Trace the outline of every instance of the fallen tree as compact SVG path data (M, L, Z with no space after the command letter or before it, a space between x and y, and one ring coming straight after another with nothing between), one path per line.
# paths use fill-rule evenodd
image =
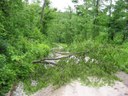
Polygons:
M39 60L35 60L31 63L36 64L37 64L41 63L46 64L56 65L58 60L66 58L70 58L70 57L75 55L78 54L85 54L90 52L88 51L84 51L80 52L76 52L72 53L68 52L54 52L57 54L61 54L61 56L60 57L52 58L46 58Z

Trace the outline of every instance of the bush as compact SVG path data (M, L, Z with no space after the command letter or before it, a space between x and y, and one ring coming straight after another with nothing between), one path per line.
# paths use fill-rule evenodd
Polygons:
M5 67L3 66L6 65L6 56L1 54L0 55L0 68L1 68Z
M0 88L2 88L0 91L0 96L4 96L4 93L7 93L9 89L10 89L12 85L16 80L16 74L14 70L13 71L11 67L10 66L9 68L10 64L7 65L6 65L2 68L0 70Z
M34 73L35 73L36 69L37 66L33 65L32 62L37 59L43 58L43 57L47 56L50 50L49 46L45 44L42 43L42 44L36 42L32 42L21 39L21 41L17 42L17 46L13 46L9 45L7 50L9 55L9 56L6 61L6 56L1 54L0 57L0 77L1 75L0 80L0 86L2 89L0 93L0 96L3 96L4 94L5 93L10 89L13 83L24 80L31 77L29 76ZM23 45L18 45L21 44Z
M38 44L34 46L33 47L31 51L32 54L36 56L36 58L38 58L39 60L39 58L47 56L50 50L50 48L45 44Z
M127 56L128 58L128 53L126 44L122 45L123 46L119 45L105 44L103 44L91 41L86 41L82 42L75 42L69 46L69 50L75 52L85 52L84 55L85 56L90 56L88 57L93 58L97 60L102 63L103 63L103 66L107 68L104 70L113 71L111 72L116 72L118 70L123 70L127 72L128 72L128 63L127 63L128 61Z

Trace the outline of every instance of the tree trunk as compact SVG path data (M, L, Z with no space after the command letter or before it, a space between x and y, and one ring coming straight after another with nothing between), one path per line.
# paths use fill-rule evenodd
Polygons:
M111 32L110 37L111 40L114 41L115 32Z
M110 0L109 11L109 20L108 29L109 27L108 34L108 41L111 40L113 41L114 40L115 32L111 29L112 27L112 23L111 19L112 13L112 0Z
M95 7L94 12L94 16L93 27L94 25L93 29L94 27L93 32L93 39L95 39L95 37L99 34L98 23L98 19L97 18L99 14L99 0L94 0L94 9Z
M42 7L41 18L40 23L41 21L42 26L43 24L43 23L44 19L43 21L44 16L44 12L46 1L47 0L44 0Z
M124 33L123 36L122 41L123 43L126 39L126 34Z

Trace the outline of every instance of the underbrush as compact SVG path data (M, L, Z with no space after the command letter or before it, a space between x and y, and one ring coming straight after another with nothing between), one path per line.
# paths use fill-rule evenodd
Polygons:
M42 58L48 55L50 50L50 47L44 43L34 42L30 41L25 38L24 37L23 41L21 40L12 44L8 45L6 54L0 54L0 88L3 88L1 89L0 90L0 96L4 96L4 94L8 92L8 91L12 89L13 85L15 85L19 83L19 81L23 81L31 77L31 74L35 73L37 66L31 63L34 61L34 60Z

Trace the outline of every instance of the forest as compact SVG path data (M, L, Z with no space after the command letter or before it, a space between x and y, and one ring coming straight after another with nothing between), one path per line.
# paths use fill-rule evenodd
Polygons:
M71 0L75 5L75 11L69 6L65 12L58 11L56 8L50 8L50 0L44 0L44 2L41 6L40 0L34 0L34 3L29 4L28 0L0 0L0 96L5 96L5 94L14 89L13 87L17 85L19 82L23 82L26 93L30 94L38 90L51 84L59 86L65 84L71 80L79 78L84 81L88 76L96 76L99 78L103 78L103 80L110 82L117 79L114 74L119 71L124 71L122 72L128 73L128 0L82 0L85 2L79 6L78 0ZM36 60L41 60L48 57L52 50L58 46L63 47L63 51L74 55L79 58L79 64L74 60L70 59L68 63L67 58L63 58L53 67L45 66L47 62L36 62L36 64L32 63ZM84 62L83 60L86 55L90 58L94 58L95 62ZM37 86L33 87L30 86L32 80L38 81ZM60 48L55 50L60 51Z

